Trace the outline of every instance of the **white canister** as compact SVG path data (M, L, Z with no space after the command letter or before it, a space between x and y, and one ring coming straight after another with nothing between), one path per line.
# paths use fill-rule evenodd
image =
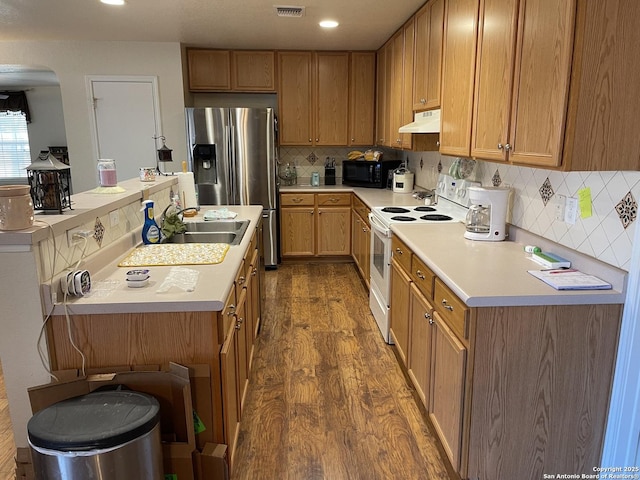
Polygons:
M154 182L156 179L156 168L154 167L141 167L140 170L139 174L140 178L140 181L145 182Z
M393 182L393 193L410 193L413 191L414 183L414 173L406 171L402 173L394 173Z
M32 200L30 194L30 186L26 185L8 185L4 186L0 186L0 230L20 230L28 228L33 225L34 217L34 212Z

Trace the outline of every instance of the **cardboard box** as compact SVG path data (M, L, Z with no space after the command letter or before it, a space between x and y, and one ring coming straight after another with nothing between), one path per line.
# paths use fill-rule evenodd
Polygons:
M201 365L188 365L189 372L194 413L194 420L196 447L200 450L204 448L206 444L214 442L214 426L210 366L206 364Z
M162 447L163 455L163 463L165 480L196 480L194 466L194 455L198 453L184 444L174 443L163 443Z
M229 474L228 451L227 445L221 444L207 443L201 452L196 452L198 467L198 480L229 480Z

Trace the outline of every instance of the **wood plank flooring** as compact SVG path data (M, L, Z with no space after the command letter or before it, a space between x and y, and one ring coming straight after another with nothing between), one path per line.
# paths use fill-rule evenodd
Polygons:
M415 402L412 389L405 380L391 347L384 343L368 307L367 294L352 264L301 264L282 266L266 275L266 302L262 328L256 348L250 386L248 390L235 460L233 480L334 480L449 479L447 472L433 438Z
M11 480L15 479L15 448L8 407L8 402L4 384L4 379L0 363L0 479L5 480Z

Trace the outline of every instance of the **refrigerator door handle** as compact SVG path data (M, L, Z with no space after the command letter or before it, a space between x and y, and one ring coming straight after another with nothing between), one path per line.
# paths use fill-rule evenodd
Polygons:
M227 144L229 149L228 156L230 165L229 172L229 183L231 191L230 199L232 204L236 204L237 200L237 182L236 147L236 139L234 125L228 125L227 130L228 141Z

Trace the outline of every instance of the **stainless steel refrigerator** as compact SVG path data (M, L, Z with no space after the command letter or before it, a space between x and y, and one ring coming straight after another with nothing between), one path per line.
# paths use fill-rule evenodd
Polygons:
M278 194L276 178L277 168L277 153L276 124L273 108L186 108L186 116L189 157L189 164L194 174L199 205L263 205L263 221L264 263L266 268L276 268L278 261L278 228L277 205Z

